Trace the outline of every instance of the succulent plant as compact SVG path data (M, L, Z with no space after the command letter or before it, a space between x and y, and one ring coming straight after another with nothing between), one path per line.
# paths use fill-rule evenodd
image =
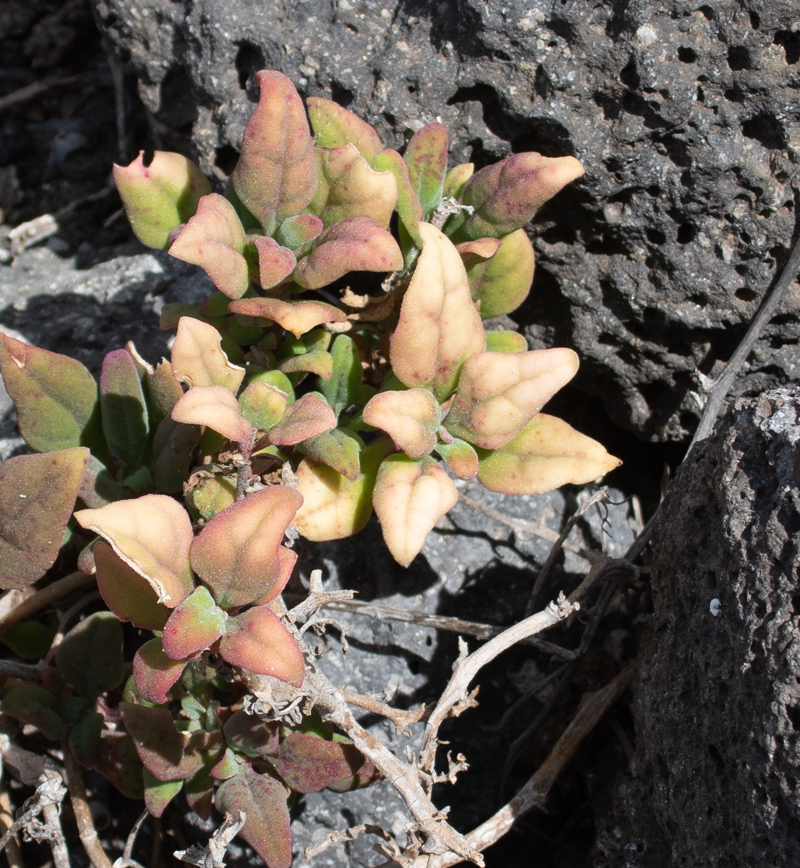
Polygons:
M535 256L524 227L542 204L584 172L576 158L518 154L475 172L471 163L448 168L448 136L443 124L424 125L409 141L404 154L384 148L373 128L335 102L311 97L305 107L290 81L279 72L261 71L259 102L245 130L239 162L220 194L187 158L161 151L113 171L132 229L142 242L204 269L219 292L198 305L166 305L161 326L178 328L170 360L151 365L130 345L106 355L98 383L78 361L0 335L0 370L17 411L20 433L36 454L11 458L0 467L0 588L25 587L49 571L66 537L86 543L78 565L93 575L109 611L80 623L59 649L88 640L114 645L114 672L81 673L67 650L59 650L57 671L42 685L18 684L5 694L2 709L55 738L68 737L79 760L106 773L101 744L127 751L123 768L144 767L144 796L156 815L182 787L192 808L206 814L212 802L248 813L242 834L273 868L290 863L287 795L370 783L376 776L357 751L319 723L295 730L245 713L245 682L223 678L216 669L268 675L300 688L306 671L302 652L275 605L298 557L283 541L291 525L311 542L347 537L363 529L374 509L390 552L405 567L418 555L430 530L458 501L454 476L500 492L533 494L596 479L620 463L599 444L540 410L576 373L579 359L571 349L528 350L522 335L485 329L483 320L516 310L530 291ZM136 652L131 677L124 688L117 618L154 633ZM121 718L129 736L108 727L107 705L95 710L100 693L122 691ZM230 695L224 703L212 698L212 687Z

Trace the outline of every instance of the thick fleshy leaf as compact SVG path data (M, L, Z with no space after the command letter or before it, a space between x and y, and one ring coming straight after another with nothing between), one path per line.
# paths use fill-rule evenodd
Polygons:
M57 647L55 655L56 664L61 675L80 694L92 701L103 693L118 686L124 678L123 639L121 623L112 612L96 612L81 621L67 633Z
M133 676L139 696L146 701L161 705L167 701L168 693L181 676L186 664L186 660L175 660L165 654L162 648L160 639L155 638L142 645L136 652L133 662Z
M169 249L170 255L183 261L202 267L220 291L230 298L240 298L250 286L248 263L243 255L246 241L245 232L233 206L227 199L216 193L210 193L201 199L196 213L179 233Z
M364 757L353 744L335 742L298 732L291 732L280 744L270 762L292 790L299 793L317 792L342 779L353 776L364 765Z
M512 441L549 399L576 375L579 364L577 354L570 349L555 348L515 354L503 353L480 353L471 357L463 367L458 389L446 421L447 430L452 434L484 449L499 449Z
M322 378L331 377L333 369L333 361L330 353L322 350L313 350L308 352L282 360L279 365L281 372L286 374L299 373L313 373Z
M299 337L324 323L336 322L343 323L347 321L346 314L332 305L318 301L297 301L289 302L274 298L261 298L242 299L231 304L229 309L235 313L264 318L276 322L284 329Z
M119 708L126 728L146 769L161 782L184 780L197 772L215 756L220 755L223 745L222 731L218 730L212 732L196 731L190 734L178 731L173 720L172 713L166 708L143 706L121 701Z
M92 455L89 455L80 488L77 496L87 507L98 508L116 500L124 499L127 495L125 489L109 472L105 465Z
M363 373L361 362L355 342L348 335L338 335L334 341L330 351L332 358L332 371L330 377L321 379L319 383L319 390L324 396L338 418L340 413L358 401L360 395Z
M397 183L393 174L387 171L379 172L373 169L353 144L329 149L316 148L320 178L320 185L308 210L319 217L326 228L341 220L361 215L373 218L381 227L386 228L397 203L398 193Z
M295 525L302 536L313 541L325 541L349 537L362 529L368 521L372 513L372 492L378 468L382 460L395 449L390 438L384 437L366 447L361 454L360 471L356 479L352 481L324 464L308 459L302 460L296 471L298 487L304 498L303 505L295 517Z
M424 243L415 271L404 297L397 327L391 338L390 360L394 374L408 387L422 386L431 388L437 398L442 401L454 390L462 364L472 355L485 349L485 336L480 316L472 301L467 276L460 255L449 239L431 224L421 223L420 228Z
M389 434L397 447L412 459L419 459L431 452L435 445L437 438L436 434L441 422L441 413L438 401L427 389L413 388L405 391L388 391L377 393L365 406L363 412L363 420L368 425L379 428Z
M435 460L427 457L421 461L414 461L404 455L392 455L385 459L379 469L373 493L373 504L381 525L383 536L390 553L401 566L408 566L423 547L426 537L436 524L458 502L458 493L453 482Z
M260 606L269 604L279 596L288 583L298 560L298 554L296 550L281 546L278 553L279 569L278 578L266 594L254 601L254 605Z
M154 436L152 451L153 457L150 469L153 482L159 492L171 494L180 493L188 475L194 451L201 442L201 426L183 424L167 416L161 420Z
M244 368L231 364L220 345L221 335L212 325L190 317L181 317L171 357L172 370L177 380L191 386L223 386L234 394L238 391L245 374Z
M463 480L469 480L475 477L479 468L479 460L478 455L474 448L464 440L453 438L452 443L438 443L436 450L456 477Z
M273 238L266 236L257 236L249 240L255 246L258 256L259 282L263 290L272 289L285 281L292 274L297 262L295 255L292 250L280 245Z
M172 800L183 788L183 780L161 782L145 768L144 773L144 799L147 810L153 817L161 817L166 808Z
M2 712L15 718L20 721L34 726L47 738L54 740L60 739L67 732L67 727L63 720L56 711L56 698L50 691L37 684L20 684L13 687L5 694L0 705Z
M246 815L246 821L239 834L258 854L266 864L267 868L289 868L292 861L292 850L289 813L287 805L288 792L285 786L268 774L258 774L249 766L243 766L239 773L221 784L216 795L216 803L219 810L237 817L241 811Z
M459 231L459 238L472 239L487 236L500 238L525 226L542 205L569 183L585 173L578 160L573 157L547 158L535 152L527 152L514 155L476 172L464 186L460 199L463 204L473 207L475 212L468 216Z
M143 796L143 768L131 738L126 733L103 730L100 735L100 740L91 767L117 788L122 795L130 799L141 800Z
M171 364L162 358L158 365L150 372L145 372L146 394L152 422L156 424L170 413L171 409L183 393L180 384L173 373Z
M497 252L501 243L500 239L496 238L491 238L483 237L475 240L460 243L456 247L469 274L469 266L491 259Z
M272 428L283 416L287 403L287 396L285 392L264 382L258 381L252 381L238 398L242 414L254 429L266 431Z
M449 170L445 177L443 193L444 196L459 199L465 185L474 173L475 167L473 163L464 163L456 166Z
M487 331L486 338L487 342L486 349L487 352L520 353L528 351L528 344L524 335L518 332L503 330Z
M172 230L189 219L196 211L199 199L212 191L209 182L194 163L180 154L156 150L149 165L144 166L144 151L140 151L138 157L126 167L115 165L113 169L114 179L124 205L127 216L136 237L147 246L159 249L167 249Z
M211 775L211 765L204 767L184 782L184 792L188 807L198 815L204 821L209 820L213 799L215 782Z
M229 664L257 674L269 675L298 687L302 686L305 673L305 666L302 653L295 640L274 612L266 606L258 606L228 620L226 632L220 643L220 654Z
M268 486L233 504L212 518L195 539L191 548L191 566L210 589L219 605L225 609L246 605L270 592L281 576L279 549L285 533L303 501L301 493L287 486ZM165 651L172 653L165 640Z
M259 221L266 235L271 236L282 220L300 213L312 199L318 187L318 173L314 147L303 104L294 86L288 78L279 72L262 70L255 77L260 90L259 102L244 131L240 158L231 177L233 188L242 203Z
M94 545L94 557L98 589L106 604L119 620L132 622L135 627L153 630L161 630L169 617L169 609L158 601L157 596L150 583L126 563L105 542L99 541Z
M424 219L424 210L412 186L407 164L396 150L386 149L376 156L370 161L373 168L379 171L388 171L394 175L397 185L397 210L400 221L417 247L422 247L423 239L419 232L419 225Z
M343 793L352 791L370 786L380 781L383 777L371 761L365 761L362 765L355 773L328 785L327 789L333 792Z
M90 765L95 756L104 722L102 714L95 712L88 712L72 726L68 739L69 747L76 759L83 765Z
M620 460L608 454L601 444L575 430L560 419L539 412L528 424L519 435L506 446L493 452L481 452L478 479L489 490L511 494L537 494L549 491L568 483L582 484L595 480L620 465Z
M282 446L294 445L323 432L335 428L337 420L333 411L320 396L310 393L303 396L287 407L282 420L268 432L268 439L273 445Z
M296 255L303 255L308 245L320 235L324 228L324 224L318 217L311 214L300 214L293 217L288 218L282 222L276 233L276 241L285 247L295 252Z
M465 263L473 300L480 303L480 312L483 319L499 316L517 309L528 295L533 278L534 268L534 252L529 238L522 228L502 238L498 249L492 258ZM472 245L478 242L465 242Z
M111 452L120 464L123 476L135 467L147 447L149 431L149 416L140 378L134 360L126 349L109 352L104 358L100 380L100 400L103 432Z
M0 465L0 589L21 588L31 584L43 576L56 560L65 530L81 486L90 451L82 446L44 454L17 456L8 459Z
M89 371L79 362L66 356L33 347L7 335L0 333L0 368L6 389L15 406L19 431L26 443L35 451L46 452L84 445L91 447L101 439L98 394L98 387Z
M74 515L80 526L94 531L107 540L122 560L147 579L158 595L158 601L172 609L189 595L194 587L189 561L189 550L193 537L191 521L184 508L172 498L164 495L146 495L138 498L109 504L99 509L78 510Z
M210 428L233 442L244 443L252 439L253 427L242 414L240 406L234 394L223 386L212 386L195 386L185 393L172 410L172 420L191 425L202 425Z
M297 446L298 450L309 457L332 468L350 480L355 481L358 476L360 469L359 457L362 447L361 443L352 436L338 428L334 428L305 440Z
M370 217L356 216L338 222L324 231L317 241L311 253L300 261L295 271L295 281L305 289L318 289L333 282L351 271L391 272L403 267L403 258L399 246L391 234Z
M274 754L278 747L279 741L280 723L275 722L266 723L256 716L249 714L242 710L237 710L224 723L223 730L227 743L238 752L250 757L257 757Z
M162 647L165 654L172 659L182 661L208 648L224 633L226 620L225 614L215 603L207 588L199 586L188 597L172 611L162 633Z
M429 123L414 134L405 149L404 159L409 168L409 175L412 187L427 215L442 199L444 181L447 169L448 149L448 136L446 128L440 123Z
M235 776L239 772L241 765L236 759L236 755L233 750L227 748L222 757L211 769L210 773L214 779L223 781Z
M191 502L203 518L207 521L214 517L215 515L235 502L236 486L235 482L230 478L217 476L201 479L191 491Z
M353 113L332 101L317 97L309 97L306 101L309 117L315 134L316 144L323 148L332 148L341 147L349 143L354 144L361 154L369 161L383 150L383 146L377 133L373 127Z

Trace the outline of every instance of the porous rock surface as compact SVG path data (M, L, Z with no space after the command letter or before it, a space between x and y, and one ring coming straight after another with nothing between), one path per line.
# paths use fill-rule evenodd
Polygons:
M613 419L648 439L683 439L699 415L692 376L696 369L713 376L734 348L785 255L795 224L795 199L791 185L800 157L800 28L793 0L687 0L591 2L587 0L306 0L302 2L242 0L95 0L103 28L137 73L140 93L167 147L174 132L190 135L203 169L230 169L255 98L252 73L263 66L284 71L304 94L332 97L374 124L387 146L400 147L421 124L439 119L449 127L454 161L474 160L479 166L515 151L536 150L548 155L573 154L582 160L587 174L539 214L534 228L538 268L533 296L515 316L535 346L567 345L577 349L584 365L577 386L601 397ZM797 289L757 347L738 391L752 394L799 378Z
M800 864L800 537L800 389L768 391L756 399L739 399L712 438L701 443L679 471L663 507L654 544L652 582L654 616L640 654L638 674L634 689L638 747L633 773L616 802L619 813L611 817L598 842L595 865L636 868L673 868L677 866L724 866L728 868L768 868Z

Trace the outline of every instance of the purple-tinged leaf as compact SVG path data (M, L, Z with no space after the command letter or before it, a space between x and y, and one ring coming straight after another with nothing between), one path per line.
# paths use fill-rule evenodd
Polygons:
M103 433L113 455L120 464L122 476L135 467L146 449L150 430L148 413L141 381L134 360L126 349L109 352L104 358L100 380L100 401Z
M157 601L157 596L150 583L126 563L104 542L98 541L94 547L94 557L98 589L105 603L120 621L128 621L138 628L154 630L161 630L169 617L169 609Z
M190 596L174 609L165 626L162 635L162 647L165 654L174 660L183 661L208 648L225 632L226 617L224 612L217 606L207 588L200 586L195 589Z
M608 454L601 444L575 430L558 418L538 413L512 441L502 448L489 452L480 451L479 481L490 490L510 494L539 494L558 488L566 483L583 484L592 481L609 472L621 464L620 460Z
M271 592L282 576L279 551L284 534L302 503L302 497L299 492L287 486L268 486L233 504L212 518L195 539L191 548L191 566L210 589L219 605L225 609L247 605Z
M331 283L351 271L391 272L399 270L403 265L402 253L393 236L371 218L356 216L341 221L326 229L318 239L312 252L299 262L295 270L295 281L305 289L318 289Z
M474 207L474 213L467 217L459 231L459 238L474 239L484 236L503 237L525 226L544 203L554 196L567 184L583 175L584 169L575 157L548 158L534 152L516 154L475 173L464 186L460 197L462 204Z
M473 300L480 303L480 315L484 319L500 316L515 310L523 303L531 288L534 270L534 251L529 238L522 228L503 237L495 254L487 260L465 263ZM478 242L466 242L470 244Z
M438 443L436 450L456 477L463 480L469 480L475 477L479 468L479 460L478 455L474 448L464 440L453 438L452 443Z
M240 406L234 394L223 386L195 386L185 393L172 410L172 420L191 425L199 425L208 427L235 443L246 444L252 441L253 427L242 414Z
M119 557L146 579L157 593L159 602L172 609L189 595L194 587L189 561L189 550L193 537L191 521L184 508L170 497L163 495L147 495L138 498L109 504L99 509L78 510L74 515L80 525L97 533L108 541Z
M144 799L147 810L154 817L161 817L166 808L172 800L183 788L183 780L165 781L160 781L145 768L144 773Z
M266 864L267 868L290 868L292 857L290 822L287 800L288 793L284 785L268 774L258 774L249 766L243 766L238 774L222 783L216 793L216 803L219 810L235 817L242 811L246 816L246 821L239 834L258 854Z
M391 554L400 565L407 567L421 550L428 534L436 524L458 501L458 493L453 482L437 462L431 458L414 461L404 455L391 455L383 461L378 472L373 495L373 506L380 521L384 540Z
M77 360L31 346L0 332L0 368L6 389L15 406L19 431L26 443L37 452L48 452L83 445L92 446L101 439L97 384L87 369Z
M256 674L269 675L298 687L302 686L305 673L305 666L302 653L295 640L277 616L266 606L258 606L228 620L226 633L220 643L220 654L228 663Z
M176 660L169 657L163 651L160 639L155 638L142 645L136 652L133 662L133 675L136 686L136 691L143 700L160 705L167 701L169 691L180 678L186 665L186 660Z
M525 336L518 332L503 330L489 331L486 335L487 341L486 352L520 353L528 351L528 344Z
M231 364L220 345L221 335L212 325L190 317L181 317L171 357L172 370L177 380L191 386L222 386L234 394L238 391L245 374L244 368Z
M381 227L387 228L398 199L398 187L394 175L387 171L379 172L373 169L353 144L329 149L316 148L320 177L319 188L309 206L309 211L318 216L327 228L341 220L362 215L373 218Z
M370 761L364 761L363 765L359 768L355 774L346 777L329 785L327 789L333 792L342 793L353 791L359 789L368 787L382 780L382 775Z
M453 435L484 449L498 449L510 443L552 396L576 375L579 364L577 355L571 349L555 348L515 354L503 353L479 353L471 357L463 367L457 392L446 421L446 428Z
M373 127L353 113L332 101L317 97L309 97L306 101L309 116L315 135L317 147L326 148L337 148L352 143L369 162L384 149L377 133Z
M293 791L300 793L317 792L343 779L353 777L364 764L364 758L355 745L325 740L312 735L292 731L280 744L274 757L270 757L270 763Z
M80 622L67 633L56 648L55 658L58 669L63 678L76 689L79 694L91 700L105 692L118 686L124 678L124 664L122 651L123 637L120 621L110 612L96 612Z
M412 459L419 459L430 453L436 444L438 429L441 423L441 413L438 401L427 389L413 388L405 391L387 391L376 394L365 406L363 412L363 419L366 424L380 429L389 434L396 446Z
M265 723L257 716L248 714L241 709L233 713L224 724L223 730L227 743L239 753L252 757L259 757L274 754L278 747L279 742L280 724L276 722Z
M11 688L5 695L0 703L0 708L3 713L11 716L22 722L35 726L46 738L57 740L66 734L67 726L55 710L56 704L56 697L49 691L38 684L21 684Z
M256 248L258 258L259 282L262 289L269 290L280 285L292 274L297 262L296 256L292 250L279 244L273 238L266 236L255 236L248 241Z
M485 349L485 335L479 314L472 301L466 272L458 252L449 239L431 224L421 223L419 228L425 242L414 273L403 300L397 327L391 338L390 357L393 372L404 385L429 387L441 402L455 389L461 367L470 356Z
M229 309L234 313L263 318L275 322L298 338L320 325L333 322L342 323L347 321L346 314L332 305L318 301L297 301L289 302L274 298L260 298L240 299L231 303Z
M419 232L419 225L424 219L424 210L412 186L407 164L396 150L386 149L379 154L370 161L373 168L379 171L387 171L392 173L397 183L397 210L400 221L417 247L422 247L423 239Z
M155 433L152 450L153 457L150 469L153 482L159 492L167 494L177 494L182 492L184 483L188 477L194 451L201 442L201 426L182 424L168 416L161 419Z
M99 743L91 767L117 788L122 795L130 799L141 800L143 796L143 768L131 738L125 733L105 730L101 733Z
M235 210L229 201L217 193L209 193L199 201L197 212L181 230L169 248L170 255L183 261L202 267L219 290L230 298L240 298L250 286L250 278L248 264L243 254L246 242L245 232Z
M284 413L287 403L287 394L281 390L262 381L253 381L246 388L239 397L241 411L246 420L257 430L267 431L280 421Z
M77 447L38 455L17 456L7 459L0 467L0 589L21 588L31 584L43 576L56 560L65 530L81 486L89 454L88 448Z
M330 430L306 439L296 446L298 450L312 459L328 466L352 481L356 480L360 471L359 457L363 445L353 436L337 428Z
M467 182L472 177L475 168L473 163L460 164L449 170L445 177L443 192L443 196L456 199L460 199L463 189Z
M138 157L126 167L114 165L113 169L114 179L123 202L127 216L136 237L146 246L165 250L169 244L171 231L194 215L201 197L211 192L210 184L195 164L180 154L156 150L149 165L144 165L144 151L140 151Z
M449 144L447 130L442 123L430 123L418 130L409 141L404 153L404 159L409 168L409 174L411 185L426 214L430 213L441 201L445 176L447 171L448 148Z
M281 221L300 213L314 197L318 183L318 173L313 143L302 101L290 80L279 72L262 70L255 75L260 91L259 102L244 131L240 158L231 178L233 188L242 203L259 221L266 235L272 236Z
M215 782L210 773L210 766L205 766L184 782L184 791L188 806L193 811L204 821L209 820L213 799Z
M317 395L310 393L303 396L288 406L281 421L268 432L268 439L273 445L282 446L294 445L323 432L335 428L337 420L333 411L323 399Z

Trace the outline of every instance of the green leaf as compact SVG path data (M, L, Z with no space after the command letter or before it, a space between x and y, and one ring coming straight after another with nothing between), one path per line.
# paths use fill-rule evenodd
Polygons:
M424 219L424 210L412 186L407 164L396 150L386 149L369 161L373 168L380 171L388 171L394 175L397 185L397 211L400 222L417 248L422 248L423 240L419 230L419 225Z
M494 330L486 333L487 344L486 349L487 352L521 353L528 351L528 345L525 336L518 332L503 330Z
M156 151L149 165L144 165L144 151L140 151L139 155L128 167L114 166L114 178L130 223L137 238L145 245L159 249L167 249L172 230L189 219L194 214L201 197L211 192L210 184L196 165L180 154L160 151Z
M372 126L351 112L331 100L317 97L309 97L306 101L310 120L316 137L316 145L322 148L332 148L341 147L349 143L354 144L362 155L369 161L383 150L383 146L377 133Z
M104 722L102 714L98 712L91 712L78 720L69 733L69 747L76 759L83 765L91 765L94 759L100 743L100 737Z
M261 381L252 381L238 398L242 414L252 427L258 430L267 431L279 422L283 415L287 404L287 395L279 389Z
M359 455L364 445L352 435L340 429L336 428L306 439L296 446L297 450L316 461L328 466L351 481L355 481L358 476L360 470Z
M90 454L77 497L89 508L98 508L114 501L123 499L129 495L125 489L109 472L105 465L94 456Z
M404 159L409 168L409 176L412 187L427 215L438 205L442 198L445 175L447 170L448 148L448 136L446 128L440 123L429 123L414 134L405 149Z
M498 249L491 258L484 260L476 260L466 264L466 268L473 300L480 303L480 315L484 319L500 316L514 311L523 303L531 288L534 270L534 252L529 238L522 228L502 238Z
M224 632L226 619L224 613L215 603L207 588L200 586L195 591L173 610L164 628L162 635L162 646L165 654L174 660L182 661L210 647Z
M285 786L267 774L257 774L250 766L243 766L237 775L223 782L217 791L216 800L218 809L235 817L242 811L246 816L246 821L240 834L265 862L268 868L290 868L292 857L290 819L287 804L287 791Z
M456 438L452 438L452 442L438 442L436 450L456 477L463 480L469 480L475 477L479 468L479 459L476 450L466 441Z
M81 695L91 700L122 683L124 676L124 664L122 652L122 628L118 619L111 612L96 612L80 622L68 632L56 649L55 660L60 673Z
M332 372L330 377L319 380L319 389L338 418L345 409L358 402L362 383L363 373L360 357L355 342L348 335L337 335L330 351L332 358Z
M67 524L73 509L82 481L89 454L88 449L78 447L39 455L18 456L7 459L0 467L0 589L21 588L31 584L43 576L56 560Z
M143 768L131 738L127 733L104 730L101 734L99 744L91 767L116 787L124 797L140 801L143 797Z
M0 368L6 388L15 406L20 434L30 447L39 452L47 452L85 445L91 447L102 442L97 385L88 370L78 361L28 345L7 335L0 334Z
M67 726L55 710L56 704L55 696L43 687L32 684L23 684L11 688L3 698L0 706L3 712L25 723L35 726L46 738L57 740L66 734Z
M17 656L25 660L38 660L46 655L52 643L55 634L55 630L37 621L22 621L2 633L0 640Z
M169 415L160 420L153 441L153 458L150 470L153 482L158 491L165 494L177 494L181 492L189 474L194 452L201 440L201 428L197 425L189 425L174 421Z
M103 432L111 452L120 464L120 475L125 476L136 467L148 444L149 426L149 417L141 382L133 359L127 350L121 349L108 353L104 358L100 380L100 401Z
M148 812L155 817L161 817L167 806L183 787L183 780L161 781L144 768L144 799Z

